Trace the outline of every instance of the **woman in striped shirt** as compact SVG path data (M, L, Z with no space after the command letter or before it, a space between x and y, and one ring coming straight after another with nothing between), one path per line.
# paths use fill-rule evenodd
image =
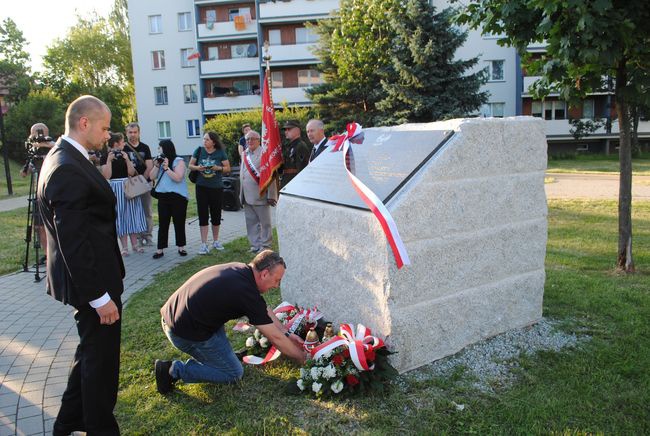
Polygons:
M146 219L140 196L128 200L124 193L124 183L130 175L134 177L137 173L128 153L124 151L124 136L120 133L112 133L108 143L109 152L101 158L101 170L103 175L109 182L117 200L116 205L116 222L117 232L122 248L121 253L123 257L129 255L128 242L129 237L134 252L143 253L144 249L138 244L138 234L146 230Z

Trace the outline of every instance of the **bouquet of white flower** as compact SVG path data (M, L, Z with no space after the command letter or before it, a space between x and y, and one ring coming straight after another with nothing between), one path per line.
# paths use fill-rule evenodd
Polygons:
M309 393L318 397L337 395L344 391L352 394L358 392L380 392L384 390L388 381L397 375L397 371L389 364L388 357L391 353L385 346L383 341L371 335L370 330L359 324L355 335L351 325L344 323L338 336L312 350L312 357L300 370L300 377L292 384L301 392Z

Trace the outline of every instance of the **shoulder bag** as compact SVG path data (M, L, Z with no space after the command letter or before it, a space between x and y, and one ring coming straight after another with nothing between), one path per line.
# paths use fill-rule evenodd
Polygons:
M150 182L149 184L143 175L138 175L133 177L128 177L124 182L124 194L128 199L132 199L136 197L145 194L151 190Z
M160 193L156 191L156 187L157 187L164 173L162 170L153 188L151 189L150 194L152 197L158 199L160 195Z
M198 170L190 170L188 177L188 178L190 182L195 183L197 182L198 174ZM203 150L199 147L199 157L197 160L197 164L198 162L203 153Z

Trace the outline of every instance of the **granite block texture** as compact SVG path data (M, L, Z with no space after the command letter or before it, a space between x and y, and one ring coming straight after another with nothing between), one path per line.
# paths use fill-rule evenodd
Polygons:
M392 360L398 370L407 371L458 351L467 345L510 329L532 324L541 318L547 226L547 209L544 188L544 171L546 167L546 141L542 121L530 116L502 119L472 119L391 127L392 132L399 132L399 159L408 155L408 132L414 130L453 130L454 134L387 205L394 218L411 259L411 265L398 270L380 225L371 212L287 195L281 196L276 213L280 252L289 266L282 283L282 299L307 306L317 305L334 323L362 323L387 339L387 344L399 353Z

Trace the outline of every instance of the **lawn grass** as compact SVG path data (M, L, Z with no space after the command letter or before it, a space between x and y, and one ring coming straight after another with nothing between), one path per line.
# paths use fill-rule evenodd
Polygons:
M5 274L15 272L23 269L23 265L26 245L25 240L26 236L27 212L27 206L14 210L0 213L0 274ZM35 262L34 252L30 245L29 267Z
M171 293L190 275L205 266L233 260L246 261L251 258L246 241L241 239L227 245L226 251L194 259L158 277L156 282L132 297L124 312L121 381L116 413L124 434L387 434L500 434L577 433L650 434L650 312L650 251L650 203L634 202L633 211L637 274L624 277L613 273L616 247L616 201L549 201L549 231L544 316L562 321L562 330L587 338L579 348L521 358L517 382L509 388L495 386L495 394L475 391L461 368L451 377L422 377L427 373L417 370L401 376L388 394L381 397L327 400L315 400L286 393L285 384L299 369L282 358L264 368L247 367L241 384L225 386L207 384L181 385L169 396L156 393L153 371L153 360L184 357L169 344L160 328L159 309ZM245 337L228 330L236 348L241 346ZM267 294L267 302L272 305L280 301L279 292ZM464 404L464 410L459 410L455 404Z
M0 158L0 200L13 197L14 196L19 196L28 195L29 189L30 177L20 177L20 171L23 166L24 162L20 163L12 160L9 161L13 194L13 196L8 196L8 190L7 181L5 173L5 168L4 159Z
M609 156L603 155L580 155L570 158L549 158L547 166L547 171L553 173L619 173L620 169L618 154L613 154ZM646 155L632 159L632 167L634 175L650 175L650 157Z

